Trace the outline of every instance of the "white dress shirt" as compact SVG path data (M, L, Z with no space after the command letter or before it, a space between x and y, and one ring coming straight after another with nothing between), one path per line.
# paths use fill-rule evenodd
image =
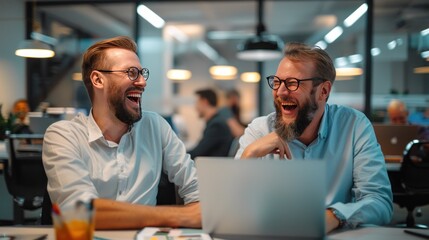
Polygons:
M118 144L108 141L104 138L100 129L94 120L91 110L89 117L80 114L70 121L60 121L53 124L47 129L44 139L43 150L43 161L48 180L48 190L53 203L57 203L62 207L71 207L77 200L88 201L94 198L102 198L148 205L156 205L156 198L162 168L167 175L170 181L175 183L179 188L179 194L184 200L185 204L198 201L198 194L196 171L194 163L186 152L184 144L180 141L167 122L159 115L153 112L143 111L141 120L135 123L128 133L123 135Z

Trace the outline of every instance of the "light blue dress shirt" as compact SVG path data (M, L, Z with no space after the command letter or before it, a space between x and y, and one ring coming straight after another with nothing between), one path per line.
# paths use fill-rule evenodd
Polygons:
M72 207L77 200L88 201L93 198L103 198L126 202L149 205L155 205L160 177L162 169L167 174L170 181L175 183L179 188L179 194L186 203L198 201L199 197L196 172L194 162L186 152L184 144L180 141L167 122L160 115L153 112L143 111L141 120L135 123L131 129L121 137L119 144L106 140L94 119L91 112L89 116L80 114L70 121L60 121L55 123L48 128L44 137L43 152L43 161L48 180L48 189L52 202L58 203L62 207Z
M292 155L292 160L306 160L311 161L322 160L326 161L327 171L327 188L326 207L336 209L346 220L346 227L354 228L361 224L370 224L383 225L390 222L392 214L392 195L390 183L387 174L384 157L378 143L371 123L364 114L354 109L343 106L326 104L317 137L312 143L307 146L298 140L288 142ZM240 139L240 148L235 157L239 159L245 148L254 141L272 132L276 114L275 112L265 116L257 118L251 122ZM270 154L262 158L271 159L278 158L278 155Z

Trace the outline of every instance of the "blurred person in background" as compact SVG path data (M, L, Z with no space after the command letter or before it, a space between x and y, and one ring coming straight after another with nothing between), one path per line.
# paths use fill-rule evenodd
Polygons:
M29 119L28 114L30 110L27 99L20 99L16 101L15 102L12 109L12 115L15 121L14 122L12 130L12 133L24 134L28 133L32 133L32 132L29 127Z
M226 119L227 123L230 128L232 134L233 134L234 138L237 138L243 135L245 127L241 120L240 114L241 110L240 105L240 95L238 91L234 89L233 89L226 91L226 102L225 106L219 109L219 113L222 117Z
M421 123L412 122L408 121L408 116L409 113L406 105L403 101L396 99L392 99L389 103L387 107L387 111L389 119L389 123L394 124L407 124L416 125L420 127L419 129L418 136L417 138L421 140L428 140L429 138L429 126L425 126L420 124Z
M197 99L195 105L196 110L200 118L201 118L206 122L206 126L200 140L194 148L189 153L193 159L198 156L228 156L229 151L234 137L227 123L227 120L219 114L217 106L217 95L213 89L202 89L196 91Z
M408 119L407 121L408 115L408 111L405 103L397 99L392 99L389 103L387 107L387 112L390 124L408 124Z

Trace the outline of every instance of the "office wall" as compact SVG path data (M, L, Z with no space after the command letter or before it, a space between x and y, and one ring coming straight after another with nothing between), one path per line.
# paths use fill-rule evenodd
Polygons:
M14 53L20 41L24 39L25 33L24 8L24 4L22 0L0 0L0 31L1 35L0 40L0 104L3 104L2 112L4 116L9 112L14 101L19 98L23 98L26 96L25 65L25 59L16 56Z

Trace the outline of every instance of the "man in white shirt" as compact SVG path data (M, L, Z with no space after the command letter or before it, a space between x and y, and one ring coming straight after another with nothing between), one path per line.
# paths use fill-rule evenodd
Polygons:
M48 189L52 202L64 208L73 206L77 200L89 201L93 198L96 212L95 226L99 229L120 229L141 228L146 226L201 227L201 222L196 173L194 165L183 144L177 137L167 122L158 114L141 110L140 101L149 77L149 70L141 66L137 53L137 47L134 41L127 37L118 37L98 42L90 47L83 56L82 73L84 82L92 103L92 108L88 117L81 114L70 121L60 121L50 126L45 135L43 149L43 161L48 180ZM185 206L161 206L155 207L159 181L162 171L168 175L169 180L179 187L179 194L184 200Z

